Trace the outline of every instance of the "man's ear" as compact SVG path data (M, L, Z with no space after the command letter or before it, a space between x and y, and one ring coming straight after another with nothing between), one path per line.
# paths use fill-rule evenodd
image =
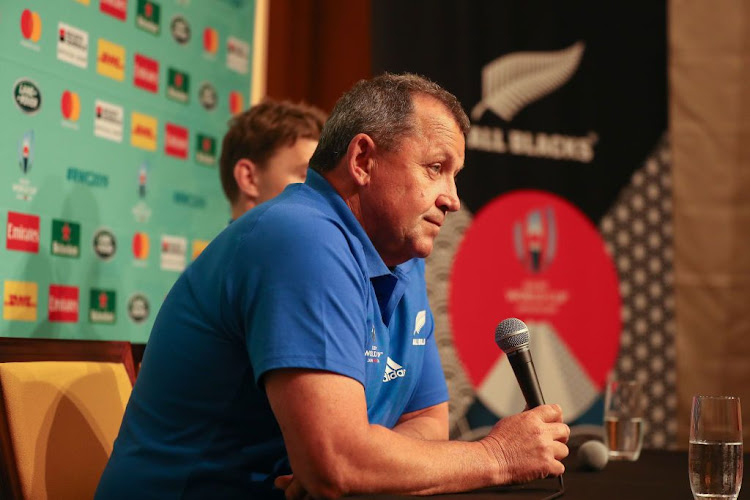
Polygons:
M369 135L360 132L350 141L346 156L347 170L358 186L365 186L369 184L371 177L375 161L375 143Z
M255 199L259 197L259 167L249 159L243 158L236 162L233 170L234 178L238 186L239 191L251 199Z

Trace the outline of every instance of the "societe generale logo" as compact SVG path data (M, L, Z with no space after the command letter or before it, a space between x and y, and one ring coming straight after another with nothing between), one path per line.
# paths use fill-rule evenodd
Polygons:
M102 75L123 82L125 73L125 60L126 52L124 46L116 44L101 38L98 40L97 53L97 72Z

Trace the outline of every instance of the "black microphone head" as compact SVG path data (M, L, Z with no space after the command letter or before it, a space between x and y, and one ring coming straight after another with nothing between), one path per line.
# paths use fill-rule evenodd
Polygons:
M608 449L603 443L597 440L589 440L582 444L579 449L577 454L580 466L584 468L597 471L601 470L607 465L608 459Z
M512 353L529 345L530 337L528 328L524 322L516 318L507 318L498 324L495 333L495 341L499 348L506 354Z

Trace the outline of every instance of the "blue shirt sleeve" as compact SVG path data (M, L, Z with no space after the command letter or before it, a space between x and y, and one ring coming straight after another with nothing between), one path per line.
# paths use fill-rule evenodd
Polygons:
M365 370L361 352L366 328L368 288L352 246L336 225L323 217L310 214L310 218L290 217L269 210L254 228L253 245L246 238L240 241L235 263L238 270L229 286L235 291L242 316L240 320L256 383L260 383L263 374L271 370L283 368L305 368L329 371L348 376L364 384Z

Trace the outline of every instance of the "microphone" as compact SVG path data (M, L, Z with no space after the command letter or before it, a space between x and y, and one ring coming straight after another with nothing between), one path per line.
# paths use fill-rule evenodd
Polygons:
M495 331L495 340L497 345L507 356L529 409L545 404L544 398L540 388L537 375L534 366L529 345L530 337L528 328L524 322L516 318L507 318L498 324ZM559 489L556 493L543 500L551 500L564 495L565 489L563 477L561 474L558 478Z
M577 456L580 465L584 468L597 471L601 470L607 465L608 459L608 450L602 442L595 440L589 440L582 444L579 448Z
M524 322L516 318L508 318L499 323L495 331L495 340L497 345L507 356L529 409L545 404L534 366L529 345L530 336L528 328Z

